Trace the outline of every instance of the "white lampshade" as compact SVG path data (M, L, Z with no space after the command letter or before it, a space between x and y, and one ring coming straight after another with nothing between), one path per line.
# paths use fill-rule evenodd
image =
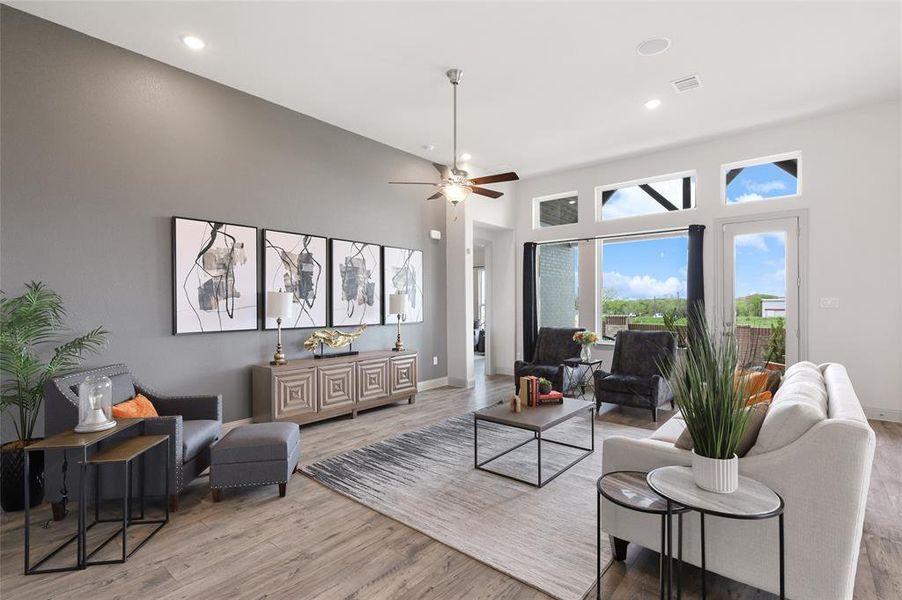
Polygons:
M407 294L399 293L394 293L389 295L389 313L394 315L405 314L406 310Z
M294 309L293 294L288 292L267 292L266 314L267 318L287 320L292 318Z

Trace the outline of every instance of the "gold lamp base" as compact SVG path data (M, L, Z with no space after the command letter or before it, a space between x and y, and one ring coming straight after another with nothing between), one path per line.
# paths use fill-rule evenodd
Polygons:
M282 365L286 364L286 357L283 351L281 336L281 326L282 322L281 318L277 318L278 331L278 335L277 348L272 361L270 361L270 365Z
M401 319L401 315L399 313L397 324L397 336L396 341L392 349L392 351L400 352L405 350L401 337L400 326Z

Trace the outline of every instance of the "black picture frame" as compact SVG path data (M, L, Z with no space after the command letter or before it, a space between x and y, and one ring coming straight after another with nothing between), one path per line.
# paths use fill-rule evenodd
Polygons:
M171 221L171 263L172 335L184 335L233 332L242 331L254 331L259 329L258 317L259 311L258 266L258 227L233 223L212 219L202 219L190 217L172 216ZM180 269L179 252L180 248L179 225L182 221L217 225L252 230L252 234L245 231L245 235L254 239L242 241L243 246L253 253L246 258L247 268L253 272L246 274L242 273L242 281L246 286L249 280L253 280L253 290L244 290L252 300L252 305L240 307L243 320L247 322L247 326L230 328L215 328L205 329L201 315L196 311L205 309L191 304L190 295L187 291L187 277L180 277ZM180 308L180 300L183 295L187 304L197 316L198 330L179 320ZM189 276L198 267L197 261L203 254L199 250L188 272ZM248 317L252 312L253 318Z
M330 300L329 322L331 327L354 327L362 324L373 325L384 325L382 305L383 288L382 265L382 246L376 243L338 238L329 238L329 262L330 276L329 280ZM378 318L364 321L357 321L336 319L336 312L342 304L341 295L341 263L335 256L336 248L336 243L357 244L367 247L373 247L379 263L372 271L378 278L374 291L379 297L374 299L373 309Z
M293 325L282 324L282 330L295 329L311 329L327 327L330 321L331 304L330 299L331 278L330 263L330 241L327 237L310 234L273 229L263 228L261 238L261 250L262 274L259 288L261 297L260 306L260 321L263 330L274 330L278 327L274 324L269 324L266 315L267 294L269 290L268 251L269 234L273 233L281 235L296 236L300 238L306 237L322 241L323 246L322 269L320 277L322 288L321 292L324 309L322 321L313 324Z

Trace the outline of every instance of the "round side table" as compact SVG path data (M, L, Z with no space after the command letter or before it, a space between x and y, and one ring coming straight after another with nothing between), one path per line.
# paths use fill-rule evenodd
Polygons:
M702 598L706 596L705 516L709 515L723 518L745 520L758 520L778 517L779 529L779 574L780 600L785 599L784 558L784 523L783 519L784 501L780 495L767 486L751 478L740 476L738 489L734 493L723 494L706 491L700 488L695 484L691 468L680 466L669 466L652 470L647 476L648 487L665 499L668 505L674 504L699 513L700 519ZM681 527L678 537L682 537Z
M665 598L665 573L667 584L666 589L669 597L672 585L672 538L670 525L673 513L678 515L679 542L678 546L679 566L682 559L682 514L689 509L668 501L650 488L647 482L647 473L638 471L614 471L603 476L597 480L597 551L596 564L597 570L596 597L601 598L601 497L605 498L611 502L627 509L661 516L661 547L659 567L660 597ZM681 588L681 569L677 575L677 588Z

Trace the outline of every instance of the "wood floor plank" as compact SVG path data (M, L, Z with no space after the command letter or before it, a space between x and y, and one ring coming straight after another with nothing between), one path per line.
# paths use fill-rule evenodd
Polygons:
M180 509L153 540L124 565L97 566L81 572L26 577L22 575L22 514L0 515L0 591L4 600L135 599L149 597L165 599L247 598L290 599L307 598L472 600L479 599L541 600L549 597L404 525L375 512L298 474L289 481L286 498L279 498L275 486L226 492L223 502L212 504L206 477L196 480L180 498ZM475 389L442 388L421 393L413 406L403 403L362 412L356 419L342 418L302 427L302 462L306 464L506 399L511 391L511 377L498 376L478 380ZM855 590L855 600L894 600L902 596L902 523L898 517L902 504L902 424L873 422L878 442ZM604 598L631 600L658 595L657 554L631 545L626 563L613 563L602 581ZM655 430L647 411L604 405L596 424L617 423ZM709 598L748 600L772 597L764 592L712 575ZM62 524L55 523L38 533L48 542L63 536L75 515ZM685 599L698 598L698 570L687 566ZM50 514L45 505L36 515L36 522L46 521ZM665 422L673 411L661 411L659 424Z

